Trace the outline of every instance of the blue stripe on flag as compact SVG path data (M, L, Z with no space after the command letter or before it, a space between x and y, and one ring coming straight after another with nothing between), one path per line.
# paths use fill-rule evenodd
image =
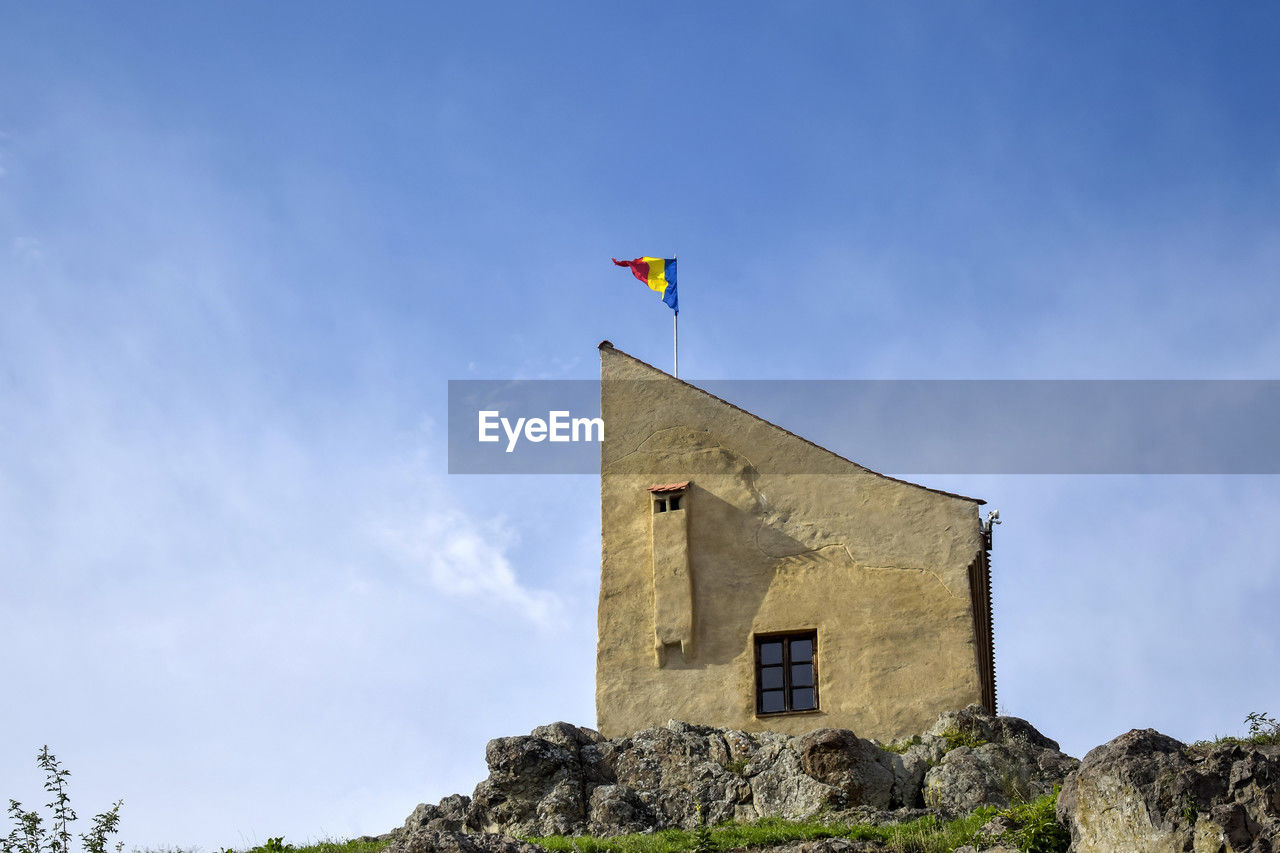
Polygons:
M662 300L678 314L677 273L677 259L664 259L664 277L667 283Z

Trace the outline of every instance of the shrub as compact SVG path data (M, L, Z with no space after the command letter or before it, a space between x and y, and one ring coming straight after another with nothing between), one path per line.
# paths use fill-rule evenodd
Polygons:
M1249 733L1248 742L1254 745L1269 745L1280 744L1280 722L1266 713L1258 712L1250 712L1245 719Z
M36 759L46 775L44 787L54 798L45 806L51 810L51 821L46 828L44 817L37 810L25 811L19 801L10 798L8 813L14 826L8 836L0 839L0 853L70 853L71 826L78 818L70 803L66 782L71 773L62 767L45 744ZM84 853L104 853L108 837L118 832L119 814L122 800L118 800L110 809L94 817L89 832L79 835ZM124 847L119 841L114 849L119 853Z

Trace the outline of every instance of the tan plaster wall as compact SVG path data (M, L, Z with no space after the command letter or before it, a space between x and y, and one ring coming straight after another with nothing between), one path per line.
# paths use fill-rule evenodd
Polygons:
M661 666L666 661L668 646L676 645L681 656L691 656L694 624L692 585L690 575L687 541L686 512L682 509L652 515L652 572L654 596L655 658Z
M597 698L598 728L610 737L674 720L799 734L824 725L850 728L862 736L886 739L921 732L944 710L981 701L967 569L983 544L977 502L882 477L810 444L609 347L602 347L602 409L606 432L602 448L602 577L598 615ZM656 654L654 571L669 558L654 555L654 522L648 485L693 480L683 502L692 595L692 643L683 654ZM808 629L817 629L820 711L793 715L755 716L753 634Z

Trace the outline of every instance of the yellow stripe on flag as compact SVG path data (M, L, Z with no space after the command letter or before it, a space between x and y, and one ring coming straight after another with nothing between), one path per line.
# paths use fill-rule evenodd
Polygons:
M642 259L649 265L649 272L647 284L650 289L660 293L665 291L667 284L664 277L665 269L665 259L646 257Z

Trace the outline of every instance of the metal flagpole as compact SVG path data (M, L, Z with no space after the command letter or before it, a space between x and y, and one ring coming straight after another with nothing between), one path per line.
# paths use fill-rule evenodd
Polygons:
M673 328L674 332L673 345L674 366L673 373L674 378L678 378L678 310L674 311ZM673 260L679 259L677 253L673 250Z

